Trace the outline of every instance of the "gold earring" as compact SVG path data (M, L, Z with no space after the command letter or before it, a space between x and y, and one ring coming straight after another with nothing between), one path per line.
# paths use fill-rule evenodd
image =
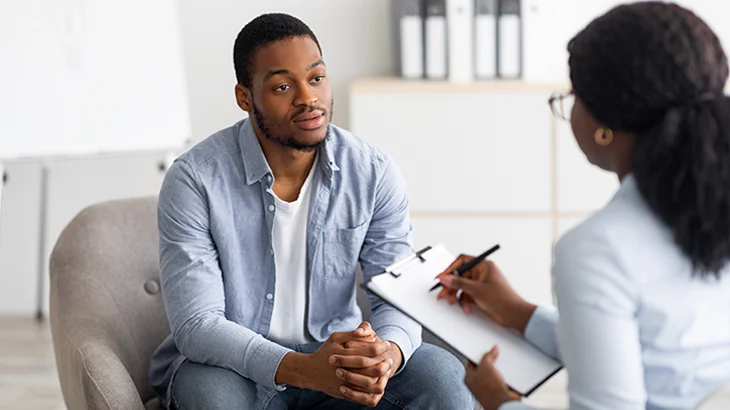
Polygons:
M613 131L609 128L598 128L595 133L594 138L596 143L601 146L606 146L610 145L613 141L614 136Z

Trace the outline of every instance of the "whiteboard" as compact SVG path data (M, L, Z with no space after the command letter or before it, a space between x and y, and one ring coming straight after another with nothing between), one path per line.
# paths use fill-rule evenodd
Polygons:
M190 124L184 74L181 37L174 0L1 0L0 5L0 159L171 149L181 147L190 136Z

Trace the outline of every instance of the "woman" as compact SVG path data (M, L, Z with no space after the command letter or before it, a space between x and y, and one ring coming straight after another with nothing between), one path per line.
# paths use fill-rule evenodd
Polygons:
M571 409L692 409L712 391L730 380L730 280L727 276L730 257L730 102L723 92L728 76L728 63L717 37L696 15L676 5L656 2L640 2L616 7L587 25L568 45L572 91L550 98L555 112L562 115L568 98L575 98L569 118L577 142L591 163L616 174L621 183L613 199L601 210L561 238L556 245L554 269L557 310L532 305L517 295L494 264L486 261L460 278L447 273L472 257L461 256L440 276L444 287L440 296L457 303L457 290L463 290L459 300L467 314L474 304L503 325L516 329L541 350L563 362L569 377L568 395ZM465 381L486 410L526 409L511 393L492 363L499 354L494 348L477 367L470 367Z

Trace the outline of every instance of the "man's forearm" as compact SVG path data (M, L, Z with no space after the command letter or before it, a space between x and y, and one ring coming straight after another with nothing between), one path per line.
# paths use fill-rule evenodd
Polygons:
M209 314L189 321L175 331L175 341L178 348L185 357L196 362L231 369L256 383L276 389L275 380L275 374L282 359L291 350L265 339L260 335L236 323L229 321L221 315Z

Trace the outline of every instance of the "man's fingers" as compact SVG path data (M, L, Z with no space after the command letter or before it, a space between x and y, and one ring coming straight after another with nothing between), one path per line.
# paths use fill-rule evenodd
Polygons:
M353 341L368 342L372 343L378 340L376 335L362 337L358 336L355 336L355 331L351 332L335 332L330 335L330 339L336 343L344 346L348 342Z
M375 333L372 328L369 322L365 321L363 321L353 333L356 337L368 337L375 336Z
M378 395L361 392L353 389L346 386L340 386L340 393L347 399L354 402L364 405L368 407L376 407L383 395Z
M384 393L384 385L380 381L380 377L371 377L348 371L344 369L337 369L336 374L337 377L351 387L353 387L358 390L367 393L376 394L380 394Z
M356 373L366 376L374 378L389 377L392 370L394 370L394 364L392 359L388 359L381 362L373 366L367 368L355 369L350 369L350 371L356 371Z
M345 356L336 354L329 357L329 363L335 366L344 368L355 369L359 369L368 368L376 365L386 360L381 356L376 358L361 356Z
M382 355L389 351L391 346L389 341L373 342L349 341L344 344L345 350L344 354L349 355L356 356L377 357Z

